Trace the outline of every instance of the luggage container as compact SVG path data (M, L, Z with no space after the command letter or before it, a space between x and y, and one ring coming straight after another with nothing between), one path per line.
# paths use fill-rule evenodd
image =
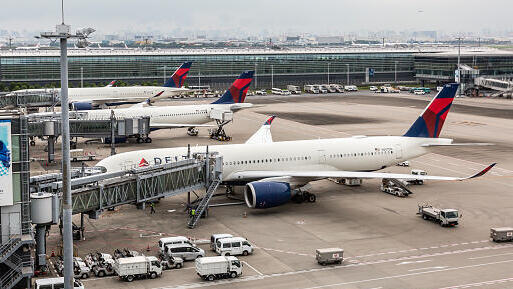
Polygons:
M490 232L490 236L494 242L502 242L513 241L513 228L511 227L500 227L498 228L491 228Z
M344 250L340 248L326 248L324 249L317 249L316 252L316 259L318 263L319 264L325 266L323 265L332 264L338 264L342 263L343 259L343 254Z

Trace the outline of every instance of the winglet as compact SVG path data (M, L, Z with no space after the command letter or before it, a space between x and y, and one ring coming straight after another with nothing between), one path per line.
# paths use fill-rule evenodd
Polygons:
M264 124L265 125L269 125L269 126L271 125L273 121L276 117L274 114L273 116L269 117Z
M266 121L246 142L246 144L254 144L271 143L273 142L272 138L271 129L271 125L276 116L275 117L274 115L269 117Z
M467 178L468 179L470 179L480 177L482 176L492 169L497 163L492 163L492 164L486 167L486 168L479 172Z

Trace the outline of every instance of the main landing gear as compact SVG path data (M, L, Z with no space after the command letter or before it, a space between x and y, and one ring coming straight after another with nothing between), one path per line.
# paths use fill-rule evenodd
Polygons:
M297 203L308 202L312 203L316 202L316 195L304 190L297 190L297 193L293 196L292 200Z
M136 141L140 144L141 143L152 143L152 139L149 137L138 137Z
M194 127L189 127L187 131L187 134L190 136L197 136L199 132L199 130Z
M216 121L218 128L216 129L212 129L209 131L210 135L210 138L213 139L221 141L230 141L231 139L231 137L226 135L226 133L224 129L224 125L228 124L231 121L225 121L223 122L219 120L216 120Z

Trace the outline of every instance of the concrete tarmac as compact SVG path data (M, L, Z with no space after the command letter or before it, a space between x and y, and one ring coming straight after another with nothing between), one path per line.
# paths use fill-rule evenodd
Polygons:
M311 183L311 192L317 195L317 203L292 203L266 210L252 210L242 205L210 208L209 217L200 221L198 227L192 230L186 228L187 217L184 211L185 195L161 200L156 206L157 213L153 215L128 204L112 212L106 212L97 220L86 219L85 240L76 242L76 251L80 257L92 251L112 253L115 248L128 248L152 255L157 255L157 240L164 236L185 235L197 240L209 240L212 233L227 233L248 238L257 248L253 255L239 258L244 261L243 276L239 278L207 282L196 276L193 262L187 262L184 269L165 271L161 277L153 280L137 280L130 284L115 277L83 279L86 288L299 288L307 289L328 288L502 288L513 287L513 243L496 244L489 240L490 227L513 226L513 150L511 117L513 109L512 100L457 98L440 136L453 138L458 142L491 142L494 146L476 146L433 148L430 153L412 160L410 168L392 167L382 171L407 173L412 169L424 169L431 175L464 176L473 174L492 162L498 162L497 166L485 177L459 182L430 181L421 186L411 186L414 194L406 198L399 198L379 191L380 180L365 180L361 186L350 187L323 180ZM415 120L433 95L427 96L376 94L362 91L357 93L319 95L248 97L257 107L235 114L235 121L225 128L233 138L232 143L242 143L261 126L270 113L279 117L272 123L273 141L343 137L358 135L402 135ZM185 129L152 132L153 144L126 144L118 146L117 152L156 148L220 143L207 138L207 129L201 129L198 137L187 136ZM459 226L449 228L441 227L416 215L417 205L422 203L459 209L463 216ZM341 265L321 266L315 262L315 248L340 247L345 249L345 260ZM79 144L79 148L96 151L100 156L108 156L109 146L96 144ZM55 227L49 238L48 252L55 248L60 238ZM213 198L212 203L235 202L223 196ZM206 244L200 244L210 257L215 255ZM172 103L191 103L190 99ZM241 198L240 188L234 198Z

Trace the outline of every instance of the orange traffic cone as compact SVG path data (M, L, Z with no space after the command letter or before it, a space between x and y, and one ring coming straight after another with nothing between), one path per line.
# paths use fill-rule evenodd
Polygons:
M53 249L52 250L51 257L55 257L55 253Z
M146 251L149 252L151 251L149 244L148 243Z

